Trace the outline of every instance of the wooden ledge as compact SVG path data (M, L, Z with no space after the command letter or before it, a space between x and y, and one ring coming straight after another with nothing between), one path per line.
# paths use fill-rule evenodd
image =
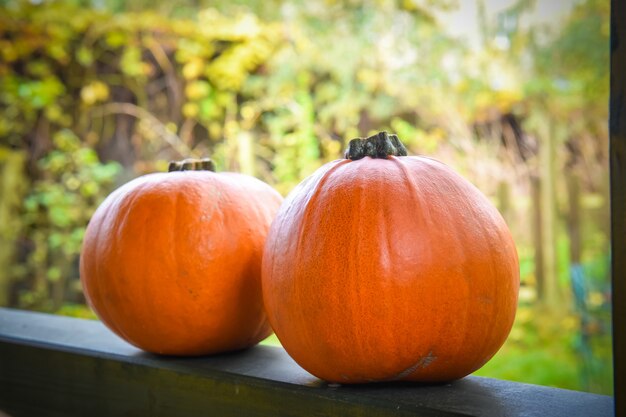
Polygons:
M235 416L501 416L589 417L613 415L613 397L471 376L450 384L431 386L395 383L366 386L332 386L312 376L298 366L280 347L258 346L242 352L199 358L160 357L140 351L115 336L99 322L0 308L0 409L13 417L28 416Z

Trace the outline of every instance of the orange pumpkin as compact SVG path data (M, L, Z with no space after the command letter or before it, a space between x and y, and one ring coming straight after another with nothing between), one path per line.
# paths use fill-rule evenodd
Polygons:
M281 196L268 185L252 177L234 173L217 173L206 170L211 164L206 161L172 165L173 172L151 174L135 179L113 192L97 209L86 230L80 262L81 281L87 301L99 317L113 332L141 349L159 354L180 355L201 355L245 348L257 343L272 332L263 309L260 282L262 250L269 227L282 200Z
M505 341L514 321L519 283L519 265L515 245L503 218L480 191L446 165L431 158L409 156L397 137L384 132L366 139L352 140L345 159L327 163L293 190L284 202L270 230L264 252L262 281L264 302L271 325L285 349L303 368L322 379L338 383L403 380L432 382L459 379L478 369L492 357Z

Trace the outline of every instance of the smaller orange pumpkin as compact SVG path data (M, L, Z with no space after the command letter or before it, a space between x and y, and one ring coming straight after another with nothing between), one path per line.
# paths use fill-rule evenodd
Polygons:
M86 230L80 262L81 281L87 301L102 321L115 333L135 346L154 353L176 355L201 355L245 348L257 343L272 332L263 309L260 281L262 250L268 230L282 199L276 191L258 179L235 173L214 173L210 159L171 164L169 173L156 173L137 178L116 190L97 209Z

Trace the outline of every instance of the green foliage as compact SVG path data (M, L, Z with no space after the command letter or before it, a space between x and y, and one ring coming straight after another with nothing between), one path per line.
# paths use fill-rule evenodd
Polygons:
M549 88L549 92L559 96L564 96L570 101L575 99L588 101L603 100L608 96L609 82L609 47L602 48L598 46L609 42L609 22L607 18L610 8L609 2L598 0L588 0L588 1L577 4L562 30L558 34L552 43L545 45L538 45L536 53L537 73L541 74L550 79L551 83L544 86Z
M208 144L200 139L205 137L217 143L222 139L224 117L249 74L262 64L273 51L278 33L272 25L263 24L249 14L236 19L227 19L211 9L199 13L195 20L171 20L149 11L114 16L106 12L97 11L62 2L46 2L36 5L19 0L0 17L0 110L0 139L15 147L24 147L24 138L40 124L51 133L63 128L69 128L93 145L102 145L112 136L128 136L136 132L150 142L148 159L167 145L165 127L176 132L186 125L185 135L173 136L180 143L177 148L184 158L198 142L202 142L196 153L206 153ZM140 123L133 122L130 131L123 132L114 126L126 115L145 121L142 132ZM140 155L146 145L133 150ZM115 106L122 101L126 106ZM104 155L115 158L119 155Z
M97 317L93 311L89 307L84 304L72 303L64 303L62 307L55 312L55 314L72 317L95 320Z
M164 162L158 158L165 149L165 158L178 158L204 154L221 144L228 126L238 125L236 107L239 92L248 77L272 52L277 32L272 26L263 24L250 15L228 20L210 8L191 20L171 20L149 11L114 16L107 12L79 7L79 3L53 2L34 3L18 1L10 3L0 16L0 140L3 145L28 152L30 163L24 167L32 185L22 204L19 225L20 235L11 239L20 247L12 256L21 258L9 271L13 303L23 307L55 311L66 301L81 301L77 264L85 226L97 206L119 181L141 172L152 171Z
M474 374L510 380L584 391L588 391L608 394L612 394L612 356L610 338L607 327L594 336L592 350L586 354L581 353L580 337L581 325L579 316L573 313L565 314L555 314L530 305L522 304L519 308L512 332L504 346L487 364Z
M66 299L75 299L80 292L78 281L77 259L80 252L85 226L91 217L96 207L109 192L120 170L119 164L115 162L101 164L95 151L83 144L71 130L60 130L53 137L53 148L48 154L38 161L38 167L43 173L42 178L35 182L24 201L23 208L23 226L34 248L28 255L24 264L18 265L16 273L21 279L28 279L33 283L24 289L19 293L21 306L48 310L60 308Z
M475 374L483 376L497 376L503 379L523 381L525 375L533 375L533 382L537 384L555 386L569 389L582 390L579 376L580 372L580 362L574 349L575 328L576 321L574 317L559 318L545 315L541 310L521 305L518 311L516 322L511 334L505 345L497 355Z

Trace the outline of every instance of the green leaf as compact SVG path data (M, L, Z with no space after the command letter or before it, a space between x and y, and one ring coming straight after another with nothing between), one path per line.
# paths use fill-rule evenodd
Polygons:
M47 271L47 277L48 281L52 282L56 282L59 281L62 275L60 268L56 267L52 266L54 267L50 267Z
M76 58L79 63L80 64L85 67L88 67L92 65L94 61L94 58L93 53L91 49L85 46L81 46L76 52Z

